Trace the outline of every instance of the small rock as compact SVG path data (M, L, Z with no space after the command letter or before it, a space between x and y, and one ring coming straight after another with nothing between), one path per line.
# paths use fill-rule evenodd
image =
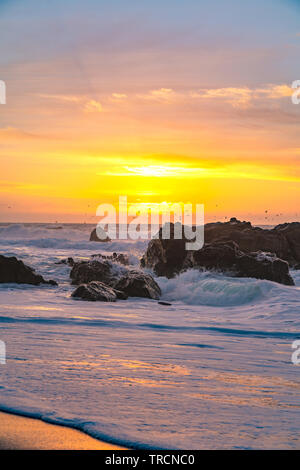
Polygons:
M78 286L72 294L72 297L76 298L80 298L84 300L91 301L96 301L115 302L120 294L110 287L106 285L101 282L93 281L87 284L82 284Z
M151 275L144 273L140 271L136 271L132 270L127 272L115 285L115 288L124 292L130 297L138 297L155 299L159 299L161 292L160 288Z

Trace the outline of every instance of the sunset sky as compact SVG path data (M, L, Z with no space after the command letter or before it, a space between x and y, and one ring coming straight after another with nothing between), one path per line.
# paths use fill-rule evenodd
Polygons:
M300 78L300 0L274 0L212 0L208 2L200 0L112 0L108 2L100 0L0 0L0 79L7 83L7 105L0 105L0 221L94 222L97 206L103 202L117 203L119 195L126 195L131 202L188 202L204 204L206 220L221 220L233 216L259 223L277 223L290 220L300 220L300 133L300 107L291 102L291 83Z

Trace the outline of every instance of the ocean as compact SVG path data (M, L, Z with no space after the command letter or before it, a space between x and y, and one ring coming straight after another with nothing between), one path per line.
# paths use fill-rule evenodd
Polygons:
M162 300L170 302L170 306L159 305L155 300L133 298L115 303L87 302L71 298L70 267L56 262L64 258L85 259L96 253L108 254L114 252L129 253L131 263L137 265L147 246L147 240L100 243L88 241L92 225L62 224L60 230L49 224L0 224L0 254L17 257L48 279L56 279L59 287L0 284L0 340L6 343L6 364L0 364L0 409L74 427L96 437L136 448L173 449L233 449L300 448L300 367L292 362L292 342L300 338L300 271L292 271L296 286L290 287L263 280L232 278L224 275L190 270L173 279L155 278L162 290Z

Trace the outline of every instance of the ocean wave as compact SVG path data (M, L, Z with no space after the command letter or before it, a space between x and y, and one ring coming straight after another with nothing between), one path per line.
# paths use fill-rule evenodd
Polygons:
M201 272L191 269L179 275L172 279L163 278L163 277L157 279L162 291L164 300L173 301L181 301L187 304L193 305L216 306L226 307L227 306L236 306L259 301L274 296L274 290L280 293L284 290L292 288L285 287L270 281L246 278L233 278L222 274L218 274L207 272Z
M89 241L90 234L92 227L78 224L70 226L64 225L58 230L53 230L53 227L41 225L12 224L7 226L0 226L0 239L3 247L28 247L40 249L60 249L74 251L73 255L76 256L78 251L87 251L95 253L100 252L130 252L140 254L144 252L148 244L148 240L116 240L104 243L94 242Z

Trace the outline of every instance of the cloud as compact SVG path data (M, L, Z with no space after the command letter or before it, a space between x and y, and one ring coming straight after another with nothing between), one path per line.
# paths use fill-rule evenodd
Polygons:
M39 94L38 96L42 98L53 100L59 102L74 104L78 104L85 112L102 112L103 110L102 104L98 101L94 99L90 99L86 96L75 95L53 94Z
M221 98L222 99L234 106L247 106L251 100L252 90L246 87L242 88L227 87L227 88L208 89L198 92L192 92L191 95L192 98L215 99Z
M10 143L12 139L25 140L37 139L41 139L44 137L43 136L27 132L24 131L14 127L3 127L5 128L0 128L0 136L2 141L7 139Z
M57 101L67 102L72 103L79 103L82 99L82 97L72 95L54 94L39 94L38 96L42 98L49 99Z
M84 107L84 111L89 112L102 112L103 110L102 104L98 101L94 100L90 100L86 102Z
M275 85L271 84L266 88L264 88L255 90L256 94L259 95L264 95L268 98L273 99L278 99L291 96L293 94L294 90L292 90L291 86L289 86L285 84L279 85Z
M137 95L139 99L140 98L146 100L150 100L159 102L164 103L169 103L174 102L174 101L178 95L173 89L169 88L162 88L158 89L151 90L147 93L142 95Z
M221 99L235 107L249 107L253 102L265 99L279 99L291 96L293 92L290 86L283 84L278 85L272 84L268 84L261 88L257 88L239 87L241 88L232 87L205 89L195 92L191 92L190 95L193 98L210 99Z
M127 96L126 94L122 93L112 93L111 97L111 101L115 101L118 102L126 100Z

